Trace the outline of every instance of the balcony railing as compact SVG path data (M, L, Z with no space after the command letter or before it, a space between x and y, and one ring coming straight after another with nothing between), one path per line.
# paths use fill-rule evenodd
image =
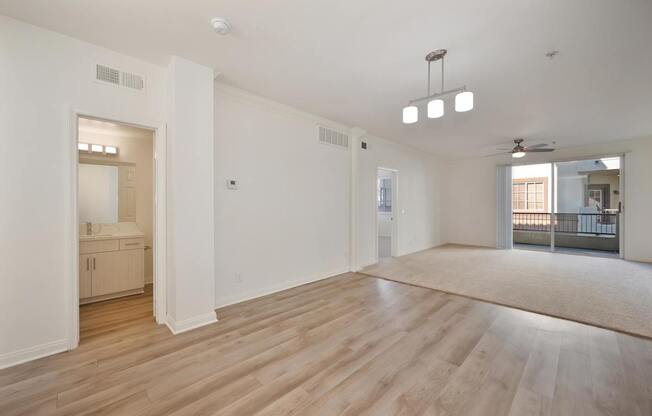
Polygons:
M614 236L617 234L617 228L618 214L614 213L591 213L587 214L569 213L556 213L555 233L597 235ZM522 231L534 231L551 232L551 213L513 213L513 230Z

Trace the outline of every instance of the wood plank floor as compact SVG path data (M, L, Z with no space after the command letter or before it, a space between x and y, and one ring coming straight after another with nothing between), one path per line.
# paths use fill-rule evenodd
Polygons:
M358 274L347 274L218 310L219 323L173 337L164 326L156 326L151 315L151 294L82 307L82 341L79 349L0 371L0 415L330 415L652 415L652 341L575 323Z

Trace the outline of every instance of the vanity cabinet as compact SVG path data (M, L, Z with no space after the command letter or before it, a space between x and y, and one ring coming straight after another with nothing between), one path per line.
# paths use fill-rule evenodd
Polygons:
M92 255L83 254L85 255L80 255L79 270L79 295L80 299L88 298L92 296L91 291L91 270Z
M144 238L125 238L120 239L89 241L80 241L79 286L80 303L88 303L117 297L130 295L143 292L144 282Z

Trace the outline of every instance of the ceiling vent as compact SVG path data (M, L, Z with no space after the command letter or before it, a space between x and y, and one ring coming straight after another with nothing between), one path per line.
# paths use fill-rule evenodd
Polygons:
M319 141L320 143L333 145L345 148L349 148L349 139L348 135L326 128L322 126L319 126Z
M103 65L96 64L95 79L101 82L124 87L140 91L144 89L144 78L139 75L127 72L120 71L120 70Z

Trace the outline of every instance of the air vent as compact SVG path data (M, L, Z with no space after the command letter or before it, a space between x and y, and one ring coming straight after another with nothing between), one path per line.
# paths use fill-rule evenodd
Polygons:
M135 74L121 71L117 69L98 64L96 66L96 80L137 90L144 90L144 80L142 76Z
M348 148L349 144L349 139L348 135L320 126L319 127L319 142L324 144L328 144Z
M97 64L96 69L96 79L100 81L107 82L112 84L119 85L120 83L120 71L109 67Z
M123 72L121 75L121 85L130 88L141 90L144 88L144 82L142 77L138 75L130 73Z

